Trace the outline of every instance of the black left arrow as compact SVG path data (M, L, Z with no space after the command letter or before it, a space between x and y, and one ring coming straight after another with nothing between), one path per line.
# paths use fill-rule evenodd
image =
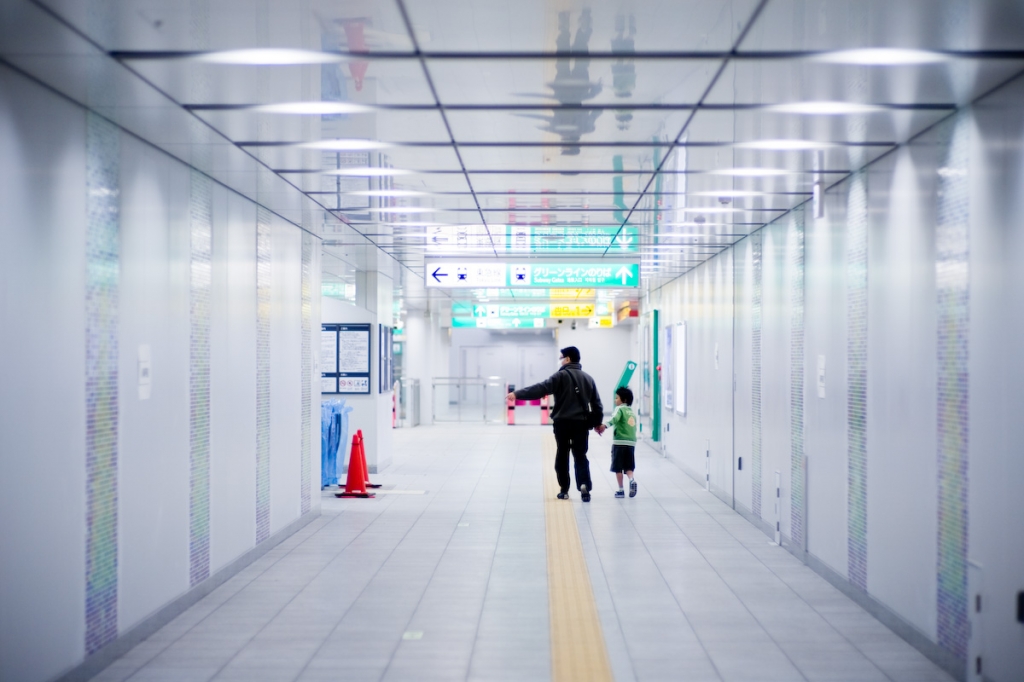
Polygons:
M445 277L449 275L446 273L440 273L440 268L439 266L432 274L435 280L440 283L441 282L440 277Z

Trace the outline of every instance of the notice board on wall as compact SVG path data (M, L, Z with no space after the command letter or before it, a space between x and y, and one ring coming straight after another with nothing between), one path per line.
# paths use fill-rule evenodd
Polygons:
M343 394L370 394L371 340L371 324L323 324L321 340L322 393Z

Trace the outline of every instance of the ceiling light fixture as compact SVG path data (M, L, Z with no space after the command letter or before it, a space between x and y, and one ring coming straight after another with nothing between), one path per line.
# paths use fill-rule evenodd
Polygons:
M788 175L790 172L782 169L766 168L728 168L708 171L709 174L742 177L759 177Z
M359 151L385 149L393 147L390 143L373 140L359 139L334 139L314 142L302 143L297 146L302 148L335 151Z
M759 140L735 143L734 147L742 149L766 150L779 151L800 151L821 149L835 147L834 143L794 139L778 139L774 140Z
M389 207L357 208L351 210L358 213L364 212L375 213L408 213L406 214L436 212L443 209L428 207L404 207L393 206Z
M874 113L887 110L883 107L869 104L851 102L831 101L808 101L769 105L764 108L771 112L807 115L838 115Z
M741 212L745 209L730 207L722 207L683 207L674 209L678 212L687 213L697 213L720 214Z
M364 113L374 111L374 107L345 102L310 101L308 102L293 102L257 105L248 110L263 113L293 115L326 115Z
M308 50L284 48L255 48L207 52L194 58L205 63L232 65L298 65L336 63L346 61L345 57L339 54Z
M836 51L818 55L815 60L831 63L874 66L916 65L931 64L950 61L948 56L940 53L924 50L900 48L862 48Z
M335 176L379 177L386 176L395 176L412 174L414 172L409 170L381 167L357 167L355 168L349 168L333 169L322 171L322 175Z
M742 190L723 190L719 191L705 191L692 193L697 196L729 197L749 197L766 196L770 193L763 192Z
M351 196L384 197L414 197L431 196L431 193L421 191L409 190L363 190L359 191L343 192L344 195Z

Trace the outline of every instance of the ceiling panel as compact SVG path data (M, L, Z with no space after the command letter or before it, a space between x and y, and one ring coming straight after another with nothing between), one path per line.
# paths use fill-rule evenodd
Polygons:
M710 3L703 0L624 0L611 6L597 6L577 0L554 4L539 0L499 0L483 3L470 0L405 0L420 46L423 50L468 52L513 50L526 52L553 51L561 34L569 45L575 44L582 32L591 50L600 49L609 50L613 40L632 42L637 50L670 51L685 45L688 49L727 50L731 48L740 28L756 6L756 0L726 0Z
M440 99L447 105L497 105L579 104L627 106L631 103L658 104L692 104L700 99L720 63L716 58L682 62L659 59L642 59L625 56L618 58L590 58L575 52L562 58L530 59L426 60Z
M1024 49L1024 5L1014 0L971 0L967 2L938 2L930 0L771 0L740 47L745 50L834 50L865 47L889 47L962 50L995 49Z

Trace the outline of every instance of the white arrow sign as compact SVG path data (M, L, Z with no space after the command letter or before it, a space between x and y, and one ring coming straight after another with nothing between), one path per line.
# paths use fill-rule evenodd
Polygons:
M623 265L616 273L615 277L619 278L623 286L626 286L628 280L629 280L631 273L630 269L624 266Z

